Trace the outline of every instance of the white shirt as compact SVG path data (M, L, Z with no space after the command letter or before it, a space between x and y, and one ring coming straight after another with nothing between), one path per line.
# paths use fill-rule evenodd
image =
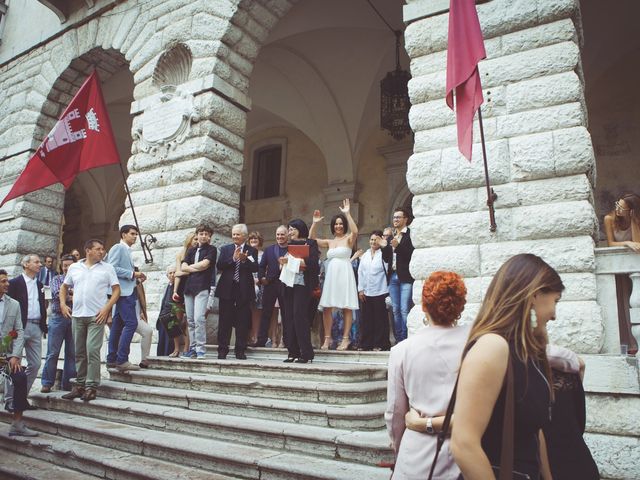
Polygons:
M364 292L365 295L370 297L383 295L388 293L388 286L386 276L383 265L382 253L381 249L376 250L372 258L371 249L369 249L361 256L358 271L358 288L359 292Z
M75 317L91 317L96 315L107 303L107 295L111 286L120 285L115 270L111 264L101 261L88 268L85 260L72 264L69 268L63 284L73 287L73 308L72 315Z
M37 279L35 276L32 280L30 277L23 273L22 275L26 284L27 291L28 295L28 307L27 320L40 320L41 316L39 298L39 294L37 284Z

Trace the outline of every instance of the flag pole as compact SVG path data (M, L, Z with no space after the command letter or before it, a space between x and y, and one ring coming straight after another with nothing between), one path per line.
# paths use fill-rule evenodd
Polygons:
M156 239L152 234L147 235L148 239L143 239L138 222L127 181L124 169L121 162L118 163L123 178L126 195L127 195L132 213L135 225L138 231L138 235L146 264L153 263L153 258L150 247L147 244L147 240L150 243L156 243Z
M498 196L490 185L487 157L481 110L480 105L478 108L478 114L479 126L484 165L485 182L487 193L487 205L489 209L490 225L490 231L495 232L497 228L495 217L494 201L497 200Z

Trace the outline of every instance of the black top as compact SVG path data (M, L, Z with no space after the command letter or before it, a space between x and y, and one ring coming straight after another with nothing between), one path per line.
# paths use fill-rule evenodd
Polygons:
M600 478L597 466L583 438L586 419L585 396L581 380L577 374L568 373L552 370L555 399L552 412L552 421L544 430L552 476L554 480L596 480Z
M414 248L412 242L409 228L407 226L407 231L402 234L402 238L398 245L394 250L396 257L396 271L398 279L401 283L412 283L414 280L409 271L409 266ZM390 244L392 237L388 238Z
M307 239L303 240L293 240L288 243L291 245L309 245L309 257L305 260L304 281L306 286L312 291L319 285L319 281L320 263L319 264L320 252L318 246L317 241L312 239Z
M550 408L550 393L542 366L537 366L531 358L526 364L518 359L515 354L511 352L511 361L513 366L515 407L514 412L514 470L529 475L531 479L538 479L540 474L538 436L539 430L547 426L549 422ZM501 458L502 427L504 416L506 386L504 384L494 407L491 418L482 439L482 447L489 459L491 465L499 467Z
M208 268L199 272L190 273L186 278L184 294L194 296L204 290L210 290L213 272L216 264L217 254L217 249L212 245L208 244L201 247L191 247L185 255L184 262L191 265L200 261L208 259L210 263ZM195 260L195 255L198 250L200 250L197 262Z

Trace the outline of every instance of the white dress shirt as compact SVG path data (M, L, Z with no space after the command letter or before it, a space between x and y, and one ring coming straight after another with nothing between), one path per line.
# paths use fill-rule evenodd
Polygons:
M85 260L72 264L69 268L63 284L73 287L73 308L72 315L75 317L91 317L96 315L107 303L107 295L111 286L120 285L115 270L111 264L102 261L88 267Z
M34 277L33 279L23 273L22 275L26 284L27 291L28 295L28 308L27 319L30 320L36 321L40 320L41 316L39 298L39 294L37 284L37 279Z
M382 253L381 249L376 250L372 257L372 251L370 248L361 256L358 271L358 292L364 292L365 296L373 297L383 295L388 293L388 288L387 279L383 265Z

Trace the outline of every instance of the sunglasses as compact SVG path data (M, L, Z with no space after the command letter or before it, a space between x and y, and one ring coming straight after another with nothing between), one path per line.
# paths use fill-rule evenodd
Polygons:
M619 201L616 201L615 203L615 207L616 209L624 211L629 210L629 208L626 208L621 205Z

